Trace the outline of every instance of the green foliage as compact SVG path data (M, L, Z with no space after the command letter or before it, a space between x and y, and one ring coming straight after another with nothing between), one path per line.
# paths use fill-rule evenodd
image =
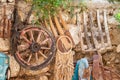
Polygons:
M86 3L84 2L80 2L79 7L81 10L80 12L82 12L86 10L87 8Z
M116 14L114 15L116 16L114 16L116 20L120 23L120 12ZM118 28L120 28L120 25L118 25Z
M108 1L113 3L116 2L120 2L120 0L108 0Z
M114 16L116 20L120 23L120 12L116 13L118 14L114 14L116 15ZM108 1L113 3L116 2L120 2L120 0L108 0ZM118 28L120 28L120 25L118 25Z
M80 11L82 11L86 10L86 3L85 5L84 0L79 1L79 4L77 6L73 6L73 3L71 3L75 0L26 0L26 2L31 2L29 3L33 4L33 10L35 14L36 17L40 18L44 18L44 19L48 18L49 13L50 15L54 15L55 14L61 10L65 10L65 11L69 10L71 15L74 15L74 11L76 7L80 9ZM37 23L38 25L39 21L35 22L37 21L33 21L33 23Z
M120 25L118 25L118 28L120 28Z
M119 22L120 22L120 13L118 13L115 15L115 19Z
M80 0L78 4L75 6L71 6L69 7L70 11L70 15L72 19L73 15L75 15L77 14L73 12L77 9L79 9L79 13L80 13L87 10L86 2L83 1L85 0Z
M66 8L68 3L71 1L69 0L35 0L31 1L33 5L33 9L36 13L36 16L42 17L41 16L45 18L48 17L49 14L53 15L59 11L61 7L62 8Z

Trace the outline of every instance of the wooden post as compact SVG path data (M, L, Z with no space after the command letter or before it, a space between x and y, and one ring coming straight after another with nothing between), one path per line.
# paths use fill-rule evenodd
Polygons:
M85 37L88 47L88 48L92 49L92 44L91 46L90 40L88 35L88 31L87 27L86 16L85 18L86 14L87 13L83 12L83 22L84 28L85 32L84 30Z

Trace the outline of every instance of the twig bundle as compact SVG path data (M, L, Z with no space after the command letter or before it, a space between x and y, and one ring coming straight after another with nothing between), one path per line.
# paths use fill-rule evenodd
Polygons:
M71 80L72 78L74 68L73 63L73 52L72 51L67 54L62 54L57 51L56 55L55 66L55 70L54 71L55 75L54 80Z

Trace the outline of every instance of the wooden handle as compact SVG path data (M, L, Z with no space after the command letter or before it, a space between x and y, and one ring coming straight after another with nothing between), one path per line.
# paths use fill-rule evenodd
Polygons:
M9 39L11 35L11 26L12 28L11 20L8 20L8 35Z
M49 30L51 31L50 27L47 22L48 21L44 20L45 24L45 27Z
M49 16L49 20L51 29L55 37L58 37L58 34L54 26L50 15Z
M4 34L4 38L7 38L8 36L8 26L9 28L8 23L8 19L6 19L5 22L4 32L3 36Z
M58 21L58 19L55 15L54 17L55 23L57 28L60 35L63 35L64 33L63 29L62 28L62 27Z
M5 38L5 29L7 24L6 23L6 5L4 5L3 9L4 7L4 10L3 15L4 13L3 18L3 38Z
M68 30L68 27L66 23L63 19L60 11L59 16L59 17L63 26L65 29L66 30Z

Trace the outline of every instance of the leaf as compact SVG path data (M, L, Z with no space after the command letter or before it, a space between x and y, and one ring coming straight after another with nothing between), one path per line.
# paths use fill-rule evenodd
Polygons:
M118 14L115 14L115 18L119 23L120 21L120 13L116 13Z

